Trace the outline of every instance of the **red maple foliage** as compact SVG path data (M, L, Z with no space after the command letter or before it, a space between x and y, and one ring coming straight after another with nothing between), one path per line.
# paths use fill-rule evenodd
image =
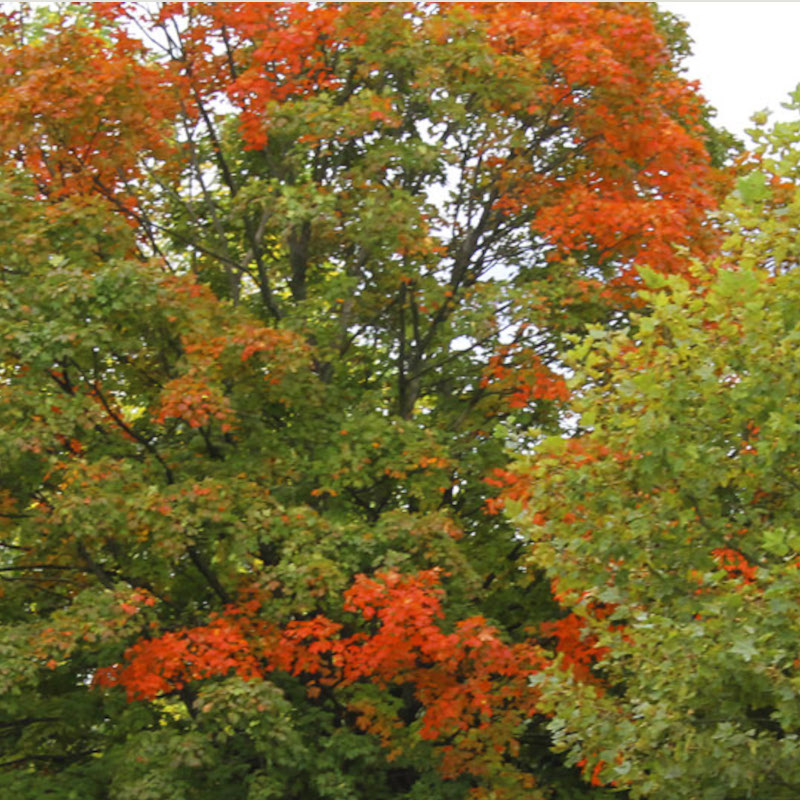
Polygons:
M131 700L147 699L181 690L187 683L230 674L249 680L277 671L304 678L310 698L365 682L381 688L410 685L421 708L420 738L447 742L442 772L451 778L463 770L484 769L473 740L459 740L456 735L472 730L484 731L480 751L490 748L501 754L514 747L513 733L525 719L536 714L536 693L529 681L548 661L545 653L533 643L506 644L499 631L480 615L461 620L445 628L439 570L430 570L407 576L392 572L356 576L353 586L345 592L343 610L361 618L363 630L344 636L344 625L320 615L304 620L294 620L279 628L259 617L259 599L251 598L214 616L207 625L166 633L138 642L125 652L125 662L97 671L94 682L101 687L122 686ZM380 737L387 747L393 747L393 732L401 722L359 699L352 704L359 727ZM564 636L561 643L569 645L574 660L585 668L597 652L587 642L574 649Z
M421 743L438 748L443 777L513 775L514 792L526 791L534 778L515 761L537 714L537 681L556 661L596 689L595 664L606 655L585 619L558 609L558 592L544 598L551 620L535 624L495 601L504 578L521 595L528 591L525 545L499 513L509 501L526 505L531 487L506 468L510 458L491 431L501 422L523 436L533 424L554 432L569 390L559 359L567 335L636 307L640 266L678 274L715 246L716 232L707 215L725 185L706 152L703 99L680 76L649 3L109 3L72 5L31 44L21 12L6 14L0 35L0 159L21 181L11 187L37 215L19 245L46 254L41 271L58 322L29 336L35 278L9 268L3 279L23 276L13 301L15 331L3 353L3 385L30 414L24 438L10 435L7 452L29 456L10 495L0 494L3 525L25 508L37 553L20 570L74 570L79 578L45 588L66 622L46 626L36 657L57 670L91 631L69 621L85 588L136 590L114 603L115 623L96 623L122 658L76 671L102 688L122 687L131 701L150 701L229 676L282 681L317 709L330 699L342 727L373 734L395 759ZM632 458L575 436L559 457L572 466ZM714 553L724 570L748 582L754 569L728 550ZM582 507L558 508L556 518L580 527ZM589 607L590 622L603 626L608 607ZM44 608L25 595L19 608Z

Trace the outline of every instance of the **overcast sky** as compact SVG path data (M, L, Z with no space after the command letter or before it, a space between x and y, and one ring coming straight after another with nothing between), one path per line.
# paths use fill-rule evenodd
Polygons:
M792 116L780 106L800 82L800 2L661 2L659 7L682 16L689 22L689 32L694 41L694 54L686 63L688 70L687 77L699 80L705 97L719 111L715 122L741 137L752 113L766 107L777 113L770 119L788 119Z

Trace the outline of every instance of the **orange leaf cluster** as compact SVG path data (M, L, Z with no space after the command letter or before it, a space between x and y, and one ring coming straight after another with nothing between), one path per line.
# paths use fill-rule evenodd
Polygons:
M515 410L527 407L535 400L566 401L569 397L565 380L547 367L536 354L509 345L502 347L490 358L481 381L481 387L491 389L508 395L508 405Z
M190 373L174 379L164 387L154 419L162 424L169 418L184 420L191 428L199 428L217 420L223 432L231 431L233 427L234 413L227 398L216 389L208 384L203 377Z
M608 652L608 648L597 646L597 637L588 632L585 619L572 612L558 620L542 623L541 628L542 634L549 637L553 637L557 640L556 651L561 657L561 662L562 667L571 671L579 679L585 681L593 680L591 673L591 667ZM599 613L611 613L606 608Z
M0 56L0 151L3 157L25 168L35 179L42 195L50 197L97 192L116 196L128 181L141 177L140 163L143 153L164 159L172 153L167 127L179 108L169 72L155 64L142 64L137 56L142 47L123 34L111 42L99 33L66 23L34 47L24 42L21 19L12 16L6 19L5 45ZM118 202L134 202L129 196Z
M99 669L95 676L95 684L105 687L122 685L127 688L129 699L150 699L160 694L179 690L189 681L227 674L231 671L245 679L258 677L260 672L249 643L235 622L224 617L218 617L205 626L178 632L164 634L157 639L140 641L126 652L128 662L124 668Z
M730 548L716 548L711 552L717 564L732 578L740 578L744 583L749 584L754 582L757 576L757 566L750 564L744 556L737 550Z
M442 592L437 569L406 577L390 571L371 578L361 574L344 596L344 610L358 615L371 631L343 636L343 625L322 616L289 622L282 630L253 616L253 602L247 607L230 607L206 625L140 641L125 652L125 662L99 671L94 682L102 687L123 686L131 699L149 699L181 689L187 682L234 673L246 679L257 678L276 670L304 678L312 698L321 692L366 682L382 686L410 684L424 710L418 736L428 740L444 739L474 729L485 732L491 747L503 751L512 746L513 731L536 710L536 694L527 680L547 663L535 644L504 644L497 630L479 615L457 622L449 634L443 630ZM394 722L361 706L358 724L388 742ZM476 753L460 752L455 744L448 752L449 776L471 769ZM509 738L498 742L490 728Z
M574 138L563 146L591 154L591 172L576 171L574 178L557 182L542 174L534 181L523 181L512 163L506 173L506 189L499 202L512 211L534 204L541 209L532 226L556 246L552 259L591 247L613 259L627 258L629 265L650 264L662 271L685 271L686 263L673 248L677 242L701 253L713 238L713 232L702 223L702 211L713 208L716 201L709 189L715 182L722 191L722 177L713 175L703 148L701 124L702 100L694 86L669 73L670 56L646 6L633 4L572 3L515 4L511 3L470 3L464 5L485 22L490 43L503 57L502 69L533 82L545 63L552 72L551 80L532 97L530 106L515 113L532 115L561 107L569 117ZM626 265L610 285L629 286L635 277ZM658 130L658 135L647 134L646 130Z

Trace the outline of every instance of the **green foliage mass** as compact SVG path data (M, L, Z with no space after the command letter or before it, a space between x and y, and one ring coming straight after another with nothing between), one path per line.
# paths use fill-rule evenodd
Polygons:
M557 668L540 680L553 717L549 724L560 749L597 764L600 778L628 788L631 797L718 800L796 797L800 788L800 728L798 640L800 636L800 475L797 468L800 451L800 273L797 268L798 159L800 155L800 122L782 123L767 131L762 122L754 131L757 148L724 209L729 234L720 257L710 265L697 264L691 280L649 274L643 298L649 310L615 335L596 329L572 350L574 413L580 415L572 442L543 447L516 467L527 488L526 507L518 517L531 542L530 568L544 569L556 581L565 606L585 619L585 630L603 650L595 685L582 684Z

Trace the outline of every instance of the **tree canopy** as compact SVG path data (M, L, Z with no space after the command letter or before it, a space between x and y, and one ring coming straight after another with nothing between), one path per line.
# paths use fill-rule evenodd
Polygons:
M713 291L696 265L719 249L718 203L730 184L719 163L725 139L711 131L703 98L679 74L682 31L648 4L300 4L218 3L101 3L5 13L0 34L0 692L0 788L21 798L251 798L599 798L619 789L662 791L662 770L626 754L668 735L670 720L637 745L626 700L647 677L672 689L670 674L630 673L634 614L656 614L641 597L602 596L587 587L617 559L649 558L634 536L584 539L588 481L608 479L607 525L636 502L639 441L621 441L645 412L662 421L694 391L688 371L676 365L675 390L661 410L642 411L614 369L648 392L683 340L657 338L673 325L709 335L689 319L716 301L719 343L738 325L726 304L735 286L764 297L768 279L733 272ZM757 477L725 500L705 482L716 534L669 546L668 577L685 559L700 616L746 597L767 613L750 560L725 538L754 496ZM585 385L569 386L564 350L592 326L592 347ZM737 632L748 690L769 705L768 668L745 653L753 640ZM713 446L755 440L764 415L741 411ZM788 188L763 172L739 185L760 202ZM659 444L708 481L704 461L680 452L691 427ZM596 408L595 434L570 435L570 421L583 402ZM685 519L665 484L653 506L656 522ZM729 388L706 358L708 394ZM774 726L759 727L763 712L749 741L768 748ZM643 275L672 287L674 298L646 292ZM737 479L756 459L736 454L727 486ZM551 446L533 465L509 466L513 457ZM790 534L773 533L778 561L794 546ZM787 605L791 570L781 567L778 595ZM567 533L534 534L545 518ZM744 759L731 767L731 787L749 767ZM646 584L640 564L625 585ZM779 330L782 311L764 298Z
M589 758L601 780L627 783L632 797L710 798L796 797L799 785L797 728L800 535L797 528L798 394L797 344L800 338L796 244L800 122L753 130L757 147L745 164L736 191L723 208L729 234L717 259L695 267L694 283L681 276L647 275L647 315L632 315L630 327L616 333L595 329L572 352L575 428L572 438L550 437L506 474L506 502L528 532L530 568L546 570L556 595L595 649L594 683L563 669L573 657L567 651L559 668L545 670L537 678L557 742L576 761ZM787 106L800 111L800 91Z

